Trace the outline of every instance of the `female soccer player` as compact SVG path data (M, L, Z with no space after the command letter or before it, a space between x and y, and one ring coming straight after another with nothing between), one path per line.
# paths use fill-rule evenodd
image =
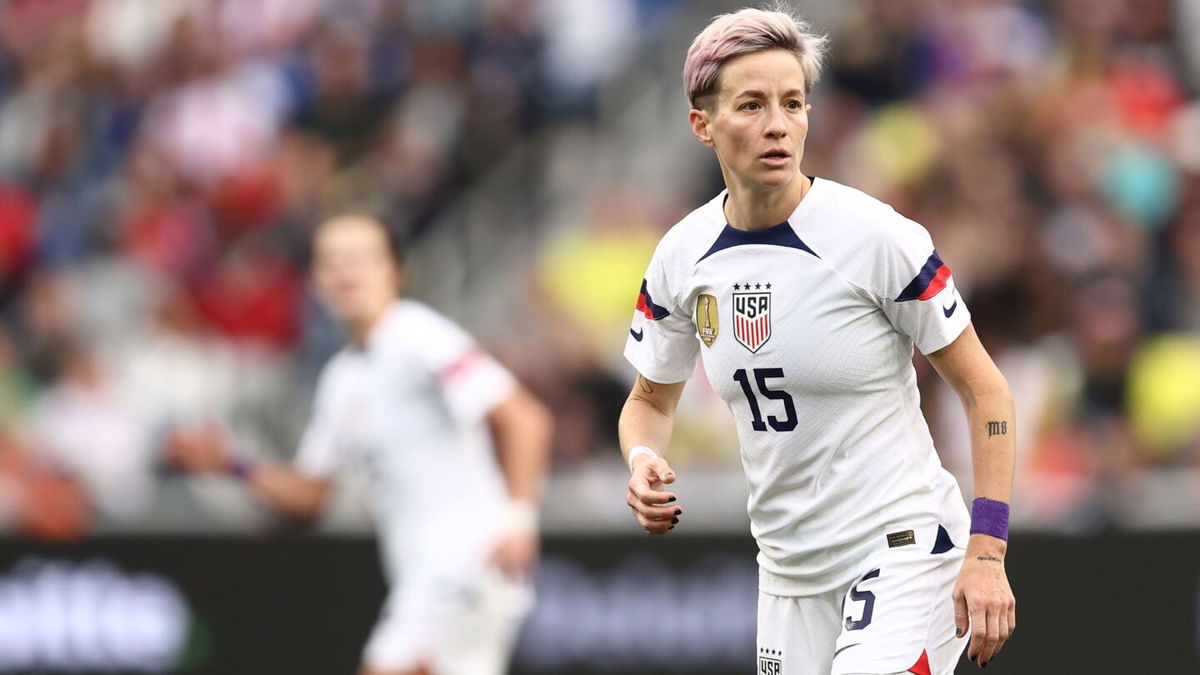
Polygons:
M1015 606L1004 568L1014 452L1014 412L1008 385L980 344L947 265L940 259L926 230L860 191L800 172L808 123L807 96L819 75L825 40L787 12L749 9L716 17L695 39L686 56L684 78L694 136L715 151L727 189L674 226L659 243L642 284L625 354L639 373L620 420L621 445L632 471L627 502L648 534L666 534L684 513L666 486L677 479L665 458L676 404L699 355L710 381L734 414L750 491L748 508L759 552L758 672L788 675L951 674L965 645L970 659L985 667L1015 629ZM961 397L970 423L976 498L969 518L954 478L941 466L920 409L911 355L914 344Z
M352 341L321 371L311 420L293 464L263 462L251 465L232 457L222 436L201 429L177 434L172 451L175 464L194 472L229 472L243 479L260 498L287 514L311 518L322 510L336 469L352 459L364 462L371 479L371 494L385 571L393 588L363 655L362 675L499 675L504 674L519 625L530 604L526 578L537 556L536 502L547 463L550 420L544 408L456 325L419 302L396 298L403 277L400 262L383 224L371 218L344 215L323 223L314 236L314 280L329 308L345 325Z

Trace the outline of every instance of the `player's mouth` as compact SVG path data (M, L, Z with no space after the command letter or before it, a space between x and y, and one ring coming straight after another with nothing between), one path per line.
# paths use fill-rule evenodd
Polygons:
M766 151L759 155L759 161L771 168L783 168L789 165L792 154L783 148L774 148Z

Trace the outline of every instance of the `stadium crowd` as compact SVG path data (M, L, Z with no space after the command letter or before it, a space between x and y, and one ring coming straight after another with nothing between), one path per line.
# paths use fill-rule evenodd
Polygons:
M639 46L630 36L673 24L643 20L678 10L687 3L590 1L192 0L0 0L0 528L37 536L71 538L95 526L135 522L154 507L159 486L173 479L161 467L162 436L178 421L224 419L246 452L289 453L305 413L312 374L339 341L305 282L308 233L322 215L348 207L387 215L414 242L426 236L442 211L516 147L561 122L592 119L596 94ZM1200 2L1165 0L862 0L827 29L833 39L830 69L815 94L804 169L871 192L928 228L955 273L981 336L1012 385L1018 413L1017 523L1082 529L1200 518L1200 123L1200 49L1184 38L1200 30ZM570 473L615 460L615 420L630 375L618 356L642 270L661 231L707 194L649 195L630 185L600 185L588 219L531 251L549 311L543 340L508 341L497 352L559 412L557 470ZM918 360L926 409L946 464L966 481L970 470L958 403ZM693 402L694 429L677 437L678 468L693 459L738 470L730 432L707 423L712 400ZM704 192L715 192L720 174L710 174Z

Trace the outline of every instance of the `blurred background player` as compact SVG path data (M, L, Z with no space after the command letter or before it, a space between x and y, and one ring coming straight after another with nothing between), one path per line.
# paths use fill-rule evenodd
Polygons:
M351 342L323 368L311 418L294 463L250 462L235 457L225 436L215 427L176 431L171 452L175 464L191 472L227 472L243 478L258 496L285 514L313 519L325 505L334 473L352 457L363 461L370 476L372 499L384 564L392 590L363 656L363 675L444 674L482 675L503 673L530 598L526 583L538 553L537 500L547 462L549 416L540 404L456 325L419 302L395 298L402 285L402 266L385 225L370 217L346 215L323 222L314 236L313 275L322 297L347 330Z
M632 472L627 502L648 534L666 534L683 514L674 494L662 489L677 477L660 453L669 446L675 408L700 356L710 383L734 413L750 495L751 528L759 548L758 671L787 675L952 674L971 630L968 658L985 667L1015 628L1014 601L1004 568L1014 463L1014 410L1007 383L978 340L963 302L926 229L863 192L800 172L808 126L808 95L821 70L826 40L784 10L747 9L717 17L695 38L683 68L693 134L717 155L727 189L680 221L659 243L641 286L625 353L639 373L620 420L621 441ZM969 524L958 484L941 465L921 411L912 358L914 344L961 397L970 424L976 495Z

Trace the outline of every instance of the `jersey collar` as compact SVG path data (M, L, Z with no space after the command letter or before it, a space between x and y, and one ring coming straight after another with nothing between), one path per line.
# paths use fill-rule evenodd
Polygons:
M759 230L740 230L726 223L715 242L697 262L701 261L722 250L742 245L767 245L789 247L804 251L814 256L819 257L809 246L802 241L796 232L794 225L802 220L812 208L813 199L818 183L816 178L810 177L812 184L808 192L787 220L773 226ZM727 196L727 191L719 195L718 206L723 212L723 204Z

